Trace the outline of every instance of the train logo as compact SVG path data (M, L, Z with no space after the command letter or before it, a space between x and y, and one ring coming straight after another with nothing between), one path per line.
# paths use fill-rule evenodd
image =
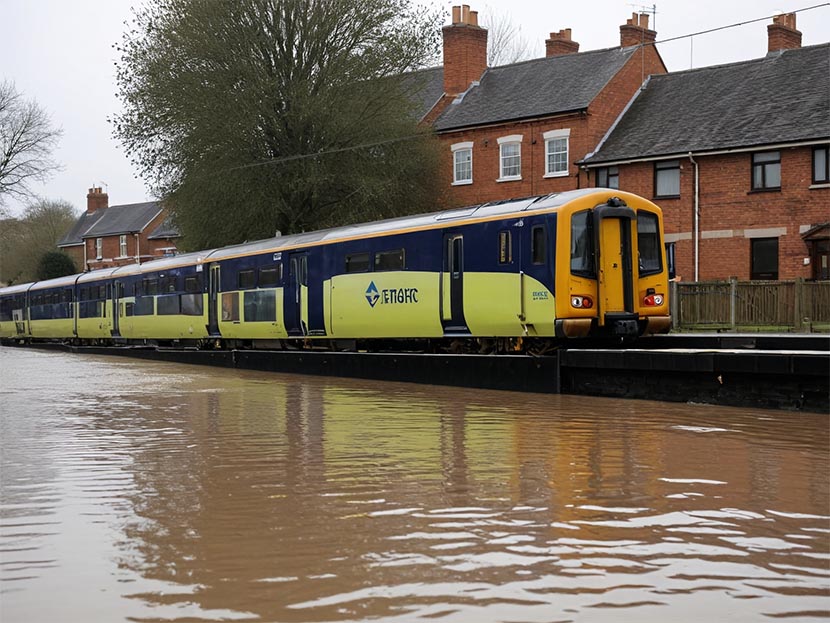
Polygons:
M365 296L367 300L371 307L374 307L378 301L380 297L378 290L373 281L372 281L366 291Z

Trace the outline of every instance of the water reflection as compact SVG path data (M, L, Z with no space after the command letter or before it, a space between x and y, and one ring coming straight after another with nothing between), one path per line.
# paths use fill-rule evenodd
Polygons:
M680 621L771 618L804 619L828 615L830 542L827 421L826 417L717 407L496 392L284 376L5 349L1 349L0 618L4 621L100 620L403 621L434 619L449 621Z

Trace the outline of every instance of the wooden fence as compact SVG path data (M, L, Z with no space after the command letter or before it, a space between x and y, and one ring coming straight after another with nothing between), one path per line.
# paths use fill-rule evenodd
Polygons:
M830 330L830 281L807 281L800 279L793 281L738 281L733 279L729 281L680 283L673 282L671 302L675 330L705 329L724 330L740 330L825 331Z

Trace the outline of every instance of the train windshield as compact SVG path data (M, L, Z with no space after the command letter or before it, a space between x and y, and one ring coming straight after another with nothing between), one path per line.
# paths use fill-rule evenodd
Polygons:
M595 277L593 231L591 213L587 210L573 214L571 222L571 272L576 275L591 277Z
M637 215L637 238L639 254L639 272L640 276L658 273L662 270L662 261L661 246L657 215L649 212L639 211Z

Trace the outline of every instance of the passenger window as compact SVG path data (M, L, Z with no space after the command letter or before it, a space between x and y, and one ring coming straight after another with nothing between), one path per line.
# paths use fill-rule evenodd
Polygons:
M571 274L587 277L595 277L593 231L591 213L587 210L573 214L571 221Z
M656 214L639 210L637 216L637 234L639 275L641 276L658 273L662 270L661 244L659 235L658 218Z
M403 270L405 266L404 259L404 252L403 248L398 250L379 252L375 254L375 261L374 265L375 271Z
M146 296L158 294L158 283L157 279L144 279L142 282L142 286L141 290L142 294Z
M201 291L201 285L200 280L198 276L187 276L184 281L185 291L189 293L195 293Z
M532 227L531 254L531 260L533 264L544 264L546 260L546 244L545 227L540 225Z
M234 322L239 321L239 296L238 292L222 293L222 321L232 321Z
M368 272L369 268L369 253L360 253L356 254L346 255L345 260L345 269L346 273Z
M251 289L255 287L255 274L254 270L248 270L244 271L240 271L238 274L238 289Z
M512 237L510 231L501 231L499 234L499 264L508 264L512 262Z
M259 268L259 288L268 287L273 287L278 285L281 279L281 269L282 265L271 268Z

